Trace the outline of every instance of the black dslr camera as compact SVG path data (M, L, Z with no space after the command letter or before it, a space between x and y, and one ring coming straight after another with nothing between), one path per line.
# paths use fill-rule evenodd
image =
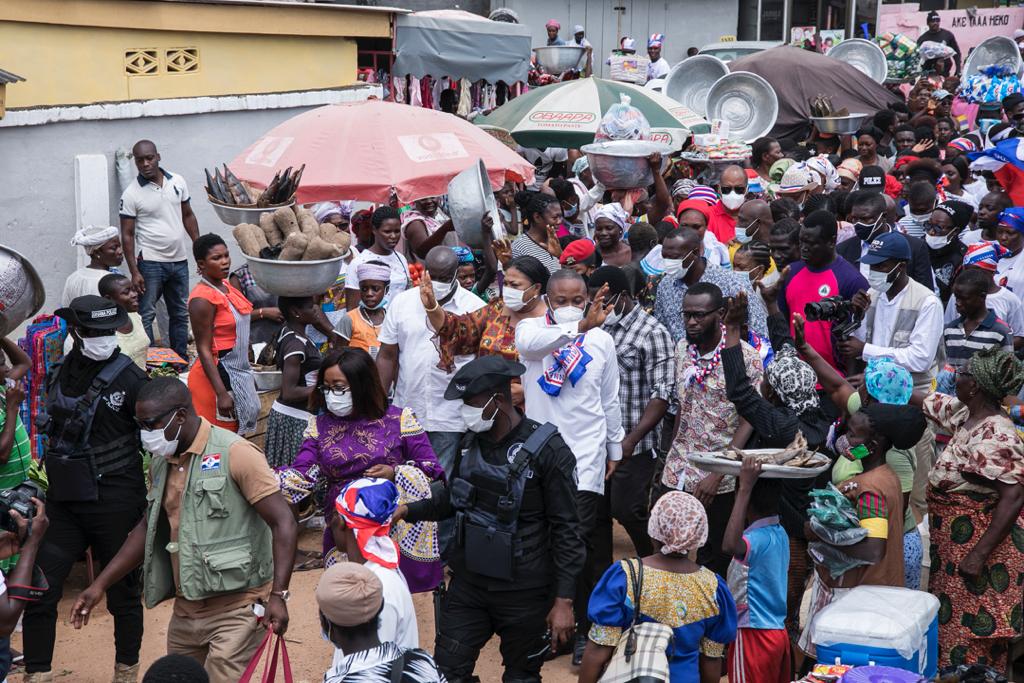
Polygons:
M30 529L36 509L31 499L35 497L42 501L46 498L42 488L32 481L26 481L10 489L0 490L0 530L18 533L17 525L9 512L15 511L28 521Z
M805 305L804 314L807 321L814 322L820 321L832 323L831 334L838 340L843 340L848 338L860 327L862 315L853 305L851 301L838 296L832 296Z

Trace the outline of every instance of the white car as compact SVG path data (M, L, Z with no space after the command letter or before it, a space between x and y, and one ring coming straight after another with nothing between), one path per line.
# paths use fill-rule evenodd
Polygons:
M733 41L731 42L720 42L706 45L699 49L699 54L708 54L718 58L727 63L755 53L783 45L781 41Z

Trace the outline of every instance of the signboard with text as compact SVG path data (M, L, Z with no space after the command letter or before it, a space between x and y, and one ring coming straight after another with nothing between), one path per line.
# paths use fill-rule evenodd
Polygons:
M987 38L997 35L1012 37L1014 30L1024 27L1024 8L1016 7L999 8L939 10L940 26L952 32L956 38L962 54L965 58L971 48L975 47ZM876 35L888 32L901 33L916 40L919 35L927 30L926 21L927 12L918 10L918 3L903 3L905 4L881 5Z

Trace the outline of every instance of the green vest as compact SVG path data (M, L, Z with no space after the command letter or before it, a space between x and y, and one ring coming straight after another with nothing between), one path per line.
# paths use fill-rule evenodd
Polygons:
M148 609L176 594L170 552L178 552L180 591L187 600L201 600L220 595L241 592L264 585L273 577L272 540L270 529L243 495L229 473L229 448L240 436L213 425L203 454L192 456L181 503L177 544L170 544L169 527L162 506L167 478L168 462L164 457L153 457L152 462L152 484L147 496L147 531L144 560L144 599Z

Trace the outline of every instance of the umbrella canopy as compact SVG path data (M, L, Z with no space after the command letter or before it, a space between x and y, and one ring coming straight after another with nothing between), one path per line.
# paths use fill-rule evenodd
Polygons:
M476 119L476 123L500 127L510 131L514 139L525 147L539 148L552 147L578 148L593 141L598 125L609 107L620 102L621 94L630 97L631 105L639 109L648 119L655 140L671 144L675 149L679 149L691 133L709 132L710 127L707 121L677 102L659 93L632 84L591 77L568 81L535 88L499 107L486 116Z
M237 177L264 188L278 170L306 165L297 196L299 203L347 199L388 203L393 191L404 204L424 197L444 195L450 179L480 159L485 164L492 187L498 190L508 178L517 182L532 183L534 175L534 166L483 130L455 116L429 109L374 100L364 102L326 105L300 114L273 128L237 156L229 165Z
M900 99L897 96L849 64L817 53L790 46L780 46L728 63L731 71L748 71L758 74L768 81L777 94L779 107L778 116L771 134L777 137L800 136L808 130L810 113L809 99L821 95L830 96L836 109L845 107L852 113L873 113Z

